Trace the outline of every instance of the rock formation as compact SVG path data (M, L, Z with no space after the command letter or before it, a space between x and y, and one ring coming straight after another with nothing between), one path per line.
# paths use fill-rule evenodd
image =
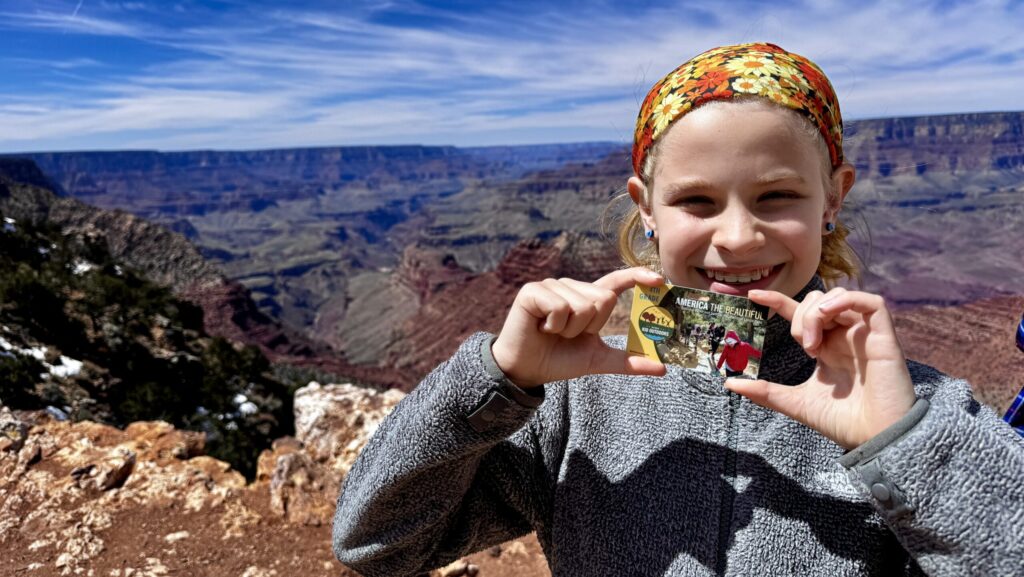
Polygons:
M329 529L341 480L378 424L404 395L396 391L382 392L346 384L322 386L313 382L295 395L296 436L280 439L260 456L258 478L250 484L224 463L203 455L203 436L159 422L138 422L123 430L87 422L56 421L44 412L14 412L0 407L0 556L4 574L33 575L157 576L179 574L216 577L231 575L266 576L356 575L333 559ZM534 539L509 543L457 562L431 575L546 575L544 560Z

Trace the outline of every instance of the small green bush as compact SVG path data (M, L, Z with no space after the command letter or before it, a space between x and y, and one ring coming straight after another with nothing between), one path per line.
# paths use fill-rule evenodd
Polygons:
M4 351L0 353L0 404L21 409L38 409L44 406L34 392L35 386L40 380L40 374L44 372L45 368L41 362L32 357Z

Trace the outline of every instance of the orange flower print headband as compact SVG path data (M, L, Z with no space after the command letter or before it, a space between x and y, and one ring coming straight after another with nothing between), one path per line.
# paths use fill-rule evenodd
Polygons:
M804 114L817 126L828 146L832 167L838 167L843 161L842 143L843 129L838 100L830 83L820 68L808 59L769 43L753 43L715 48L693 58L672 71L653 86L644 101L637 120L632 157L635 174L640 176L649 149L674 121L706 102L750 95L763 97Z

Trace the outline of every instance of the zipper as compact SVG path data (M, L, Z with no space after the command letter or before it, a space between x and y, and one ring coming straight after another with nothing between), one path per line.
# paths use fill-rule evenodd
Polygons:
M723 494L721 502L720 521L718 539L718 575L724 575L727 567L727 553L730 542L735 493L736 468L737 421L736 417L740 401L739 395L727 390L729 405L727 443L723 476Z

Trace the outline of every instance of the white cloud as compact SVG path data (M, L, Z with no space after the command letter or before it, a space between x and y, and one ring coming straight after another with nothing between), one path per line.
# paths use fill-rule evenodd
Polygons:
M254 119L273 113L287 106L285 101L272 95L251 94L239 92L183 91L169 90L130 90L115 98L101 98L90 101L88 106L68 106L57 103L35 105L17 104L0 106L0 126L5 126L5 132L0 142L19 142L57 139L63 135L115 133L154 129L178 130Z
M66 148L61 142L89 143L91 137L108 147L144 145L164 149L188 147L240 148L369 143L501 144L526 136L552 142L587 134L604 140L629 140L639 100L654 81L688 57L715 45L766 39L813 58L826 70L835 85L847 118L1021 108L1018 96L1024 83L1024 36L1016 31L1024 9L1011 2L984 1L955 4L918 1L862 4L851 10L848 3L828 2L766 6L750 3L706 3L696 17L693 7L664 7L642 11L598 5L569 11L505 8L497 15L439 13L410 2L387 2L331 12L298 9L267 11L235 9L230 15L207 15L190 26L164 24L160 14L139 5L100 4L91 12L88 2L73 19L70 10L5 11L0 29L25 29L129 38L182 56L127 70L91 54L53 61L53 67L73 68L80 79L94 68L108 73L89 82L53 84L73 93L43 86L33 98L0 95L0 150ZM384 24L377 16L398 10L436 23L429 26Z
M21 27L45 30L52 30L65 33L70 32L103 36L145 37L152 32L145 27L139 26L117 21L72 14L64 14L40 11L30 13L12 12L0 12L0 19L7 21L3 28L16 28Z

